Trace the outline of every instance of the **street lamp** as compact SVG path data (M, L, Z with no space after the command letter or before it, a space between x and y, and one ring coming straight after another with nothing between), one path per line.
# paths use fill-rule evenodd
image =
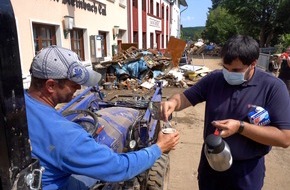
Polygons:
M113 38L115 41L116 36L117 38L119 34L119 26L114 26L113 31Z
M64 16L64 36L67 40L67 35L69 34L70 30L74 29L73 28L74 22L74 17L70 16L66 16L68 15Z

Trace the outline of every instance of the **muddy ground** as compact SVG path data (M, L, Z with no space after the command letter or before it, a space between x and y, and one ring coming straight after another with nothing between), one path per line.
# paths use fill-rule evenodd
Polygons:
M169 190L198 190L197 181L197 170L202 142L203 142L202 135L204 116L204 102L194 107L191 107L179 112L173 113L173 124L175 124L175 128L180 131L181 137L180 143L176 148L176 150L170 152L170 167L171 165ZM285 190L289 189L290 181L290 148L284 149L283 148L273 147L272 151L266 156L266 176L263 190ZM193 65L204 65L212 69L216 69L220 68L220 62L219 58L207 57L203 60L202 57L197 57L192 60ZM169 96L174 93L181 92L185 89L179 88L165 88L163 92L165 96Z

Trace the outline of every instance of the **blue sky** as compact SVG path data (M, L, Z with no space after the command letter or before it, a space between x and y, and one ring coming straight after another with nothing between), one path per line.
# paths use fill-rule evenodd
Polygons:
M185 27L204 26L207 18L208 8L210 8L212 5L212 1L210 0L186 0L188 6L186 10L185 7L182 6L181 5L180 10L184 12L181 13L181 24Z

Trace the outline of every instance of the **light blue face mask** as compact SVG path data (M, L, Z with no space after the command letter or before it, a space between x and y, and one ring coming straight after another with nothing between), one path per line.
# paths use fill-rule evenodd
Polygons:
M244 79L246 71L244 72L229 72L227 69L223 68L223 75L226 81L231 85L239 85L245 82L246 81L248 81Z

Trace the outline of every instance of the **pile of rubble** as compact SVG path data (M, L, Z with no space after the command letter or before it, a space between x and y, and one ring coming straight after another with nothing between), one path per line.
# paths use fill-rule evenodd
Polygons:
M221 47L213 43L211 43L208 45L204 43L201 41L194 43L192 42L188 44L187 45L186 50L189 55L206 55L215 56L219 56L221 48Z
M184 65L180 67L174 63L172 53L165 52L164 54L154 49L142 50L132 46L127 49L119 51L116 55L114 55L111 61L107 61L94 64L94 69L101 73L103 75L101 83L101 86L108 90L113 89L127 89L134 90L141 88L150 89L154 87L156 80L161 81L164 87L171 87L173 86L186 88L196 82L201 77L211 71L208 68L200 66L194 66L190 64ZM184 48L183 48L178 60L179 61L182 53L184 53Z

